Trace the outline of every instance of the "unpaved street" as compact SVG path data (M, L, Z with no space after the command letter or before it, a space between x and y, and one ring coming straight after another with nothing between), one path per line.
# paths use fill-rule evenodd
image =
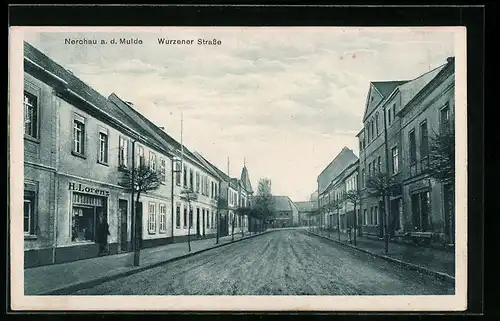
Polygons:
M297 230L282 230L269 233L196 255L133 275L102 284L92 288L79 291L75 295L215 295L422 295L453 294L455 285L415 271L404 269L390 262L348 248L314 236L307 235L305 231Z

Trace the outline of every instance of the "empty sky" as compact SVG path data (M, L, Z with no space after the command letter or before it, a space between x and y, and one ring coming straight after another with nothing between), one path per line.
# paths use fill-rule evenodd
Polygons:
M133 102L139 111L159 126L163 126L170 135L180 141L180 114L184 115L184 143L192 150L198 151L226 173L230 159L230 176L240 176L244 158L255 190L259 177L271 178L274 195L289 195L295 201L305 200L316 188L316 177L345 145L358 154L358 143L355 136L361 128L365 102L370 81L397 80L410 79L446 62L446 57L453 55L453 32L449 29L429 29L289 28L158 28L136 32L125 28L118 32L105 32L33 32L25 33L25 40L71 71L106 97L113 92L125 100ZM107 40L114 38L141 39L143 45L69 45L64 43L65 38ZM194 45L159 45L157 38L180 39L194 39ZM197 38L221 40L220 46L196 46Z

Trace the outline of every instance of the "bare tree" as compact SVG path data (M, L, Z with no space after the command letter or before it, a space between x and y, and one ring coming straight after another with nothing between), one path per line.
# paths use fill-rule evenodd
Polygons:
M191 225L193 224L193 214L191 202L198 200L198 194L194 192L192 188L186 188L181 191L181 199L187 202L188 204L188 212L189 210L188 217L188 251L191 251L190 234Z
M354 245L356 245L356 238L358 230L358 225L357 218L358 220L357 211L357 205L359 204L360 200L360 194L359 192L356 188L355 190L351 190L349 191L345 194L345 198L347 202L353 205L354 215L353 219L354 231L354 237L353 242L354 240Z
M455 176L455 133L452 125L448 129L444 130L440 133L435 133L430 137L429 152L429 175L433 178L441 182L446 183L454 182Z
M374 174L367 179L366 185L368 189L368 193L373 196L378 197L384 202L384 209L382 217L383 234L385 243L385 253L389 252L388 251L389 236L388 225L389 204L388 197L394 195L395 195L395 189L396 185L392 175L384 172L379 172Z
M220 228L221 224L220 223L220 211L226 208L227 204L227 201L223 198L222 197L217 195L215 199L216 207L216 244L220 243L219 242L220 234L221 233Z
M274 211L273 209L274 199L272 194L271 181L266 178L260 178L258 185L257 194L254 200L255 205L255 209L260 213L262 220L262 229L260 230L265 230L267 221L272 215Z
M337 231L339 242L341 238L340 235L340 208L341 210L343 206L343 202L342 199L338 198L333 200L326 205L329 212L330 211L336 211L337 221Z
M138 267L140 259L140 250L142 239L142 211L137 211L137 205L140 199L140 196L144 193L158 189L161 183L160 175L148 166L141 163L138 167L133 166L129 168L122 167L121 170L123 174L118 183L128 191L136 193L136 199L134 204L133 204L135 215L133 222L135 222L133 231L134 237L134 265Z

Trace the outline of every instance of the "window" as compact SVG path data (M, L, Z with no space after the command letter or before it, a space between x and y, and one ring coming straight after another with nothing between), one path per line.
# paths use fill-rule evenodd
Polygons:
M166 205L164 204L160 204L159 207L160 223L159 230L162 232L166 231Z
M180 204L177 204L176 207L176 227L178 230L181 226L181 213Z
M214 194L215 192L214 199L217 198L218 194L218 184L216 183L214 183L214 187L215 191Z
M396 105L395 102L392 106L393 121L394 119L395 121L396 115Z
M143 166L145 165L144 148L142 146L138 146L138 166Z
M359 141L359 147L360 151L363 149L362 142L361 138Z
M207 208L206 213L206 227L208 228L212 227L210 225L211 219L210 221L211 214L209 210Z
M368 176L371 177L372 175L372 164L370 161L368 169Z
M73 152L78 153L76 154L84 155L85 149L85 126L83 121L78 120L74 120L73 135Z
M378 207L374 207L374 224L377 225L379 224L379 218Z
M29 136L33 138L38 138L38 112L37 99L34 95L24 92L24 133Z
M446 132L449 128L450 122L449 107L447 103L440 111L440 132L442 133Z
M160 161L160 178L161 182L165 182L166 180L166 162L164 158L161 158Z
M211 198L214 198L214 183L212 180L211 185Z
M127 151L128 145L128 140L122 137L120 137L119 140L119 165L123 167L127 167L128 153L128 149Z
M388 121L388 125L391 125L391 109L388 109L388 115L387 113Z
M197 171L196 173L196 192L199 192L200 190L200 175Z
M183 215L184 213L183 218L183 227L186 228L187 228L187 216L188 218L187 212L187 208L188 207L184 206Z
M156 204L153 202L149 202L148 224L148 230L150 233L154 233L156 230Z
M378 156L378 171L380 174L381 170L381 165L382 167L381 162L381 158L382 157Z
M425 120L420 126L420 157L423 158L427 157L428 155L428 138L427 123Z
M27 235L34 235L35 233L35 214L36 216L35 192L29 191L25 191L24 194L24 234Z
M189 181L189 187L192 191L194 188L194 182L193 184L194 178L194 173L192 169L190 170Z
M430 207L430 199L428 190L423 192L417 193L411 195L412 220L414 230L423 232L427 231L431 229L431 215L429 215Z
M375 120L376 136L377 135L379 134L379 115L377 112Z
M399 148L395 147L393 148L392 149L392 169L394 174L398 172L399 168L398 159L398 149Z
M370 140L370 124L368 121L365 131L367 135L367 141L369 144Z
M363 188L365 185L365 170L364 167L361 171L361 184Z
M176 185L180 186L181 184L181 164L177 161L175 164L176 183Z
M216 213L212 212L211 219L211 224L212 228L213 228L217 227L215 225L215 214Z
M374 211L373 207L370 207L370 225L374 225Z
M100 132L99 135L99 162L102 163L107 164L108 162L108 135L105 133Z
M374 121L372 121L371 124L371 133L372 141L375 137L374 124Z
M183 173L183 186L186 187L188 186L188 182L187 178L188 170L186 166L184 166Z
M149 154L149 165L152 172L156 171L156 157L155 153L154 153L150 151Z
M409 156L410 164L414 164L416 161L417 156L416 153L416 143L415 132L413 129L409 134Z
M367 209L364 209L363 214L364 221L364 225L368 225L368 216Z

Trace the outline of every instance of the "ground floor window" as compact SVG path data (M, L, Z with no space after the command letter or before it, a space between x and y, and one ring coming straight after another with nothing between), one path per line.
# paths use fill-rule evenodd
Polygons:
M428 190L423 192L415 193L411 195L412 222L414 231L420 231L424 232L430 230L431 220L429 213L430 207L430 199Z
M155 233L156 231L156 203L152 202L149 202L148 224L148 231L151 233Z
M73 242L96 241L96 234L98 221L97 218L102 215L107 219L106 198L77 193L73 193L72 220L72 233L71 237Z
M180 204L179 204L177 205L176 206L176 228L180 228L181 226L181 213Z
M187 210L188 210L186 206L184 206L183 213L183 227L186 228L187 228L188 224L187 223L187 217L188 219Z
M206 227L208 228L212 227L210 226L211 218L210 220L211 214L208 209L207 211L206 211L207 215L206 222Z
M166 231L166 205L164 204L160 204L159 207L159 218L160 224L159 228L162 232Z
M363 211L364 225L368 225L368 214L367 209L364 209Z
M36 235L36 223L35 225L36 218L36 196L35 192L31 191L24 191L24 223L23 221L24 228L24 235Z

